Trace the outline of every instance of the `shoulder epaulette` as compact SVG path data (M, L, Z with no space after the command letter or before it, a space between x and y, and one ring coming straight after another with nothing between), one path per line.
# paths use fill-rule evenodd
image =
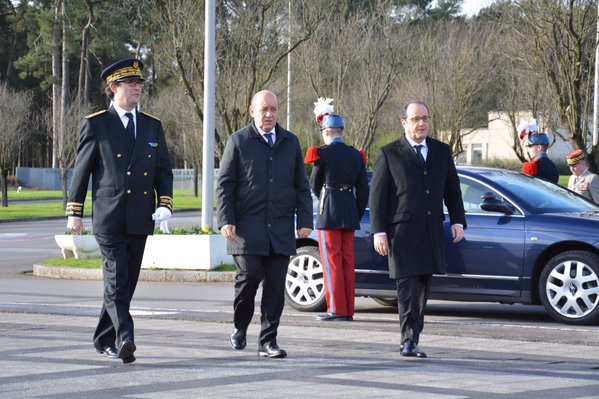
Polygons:
M305 164L311 164L319 160L320 158L318 152L318 147L313 146L309 148L308 148L304 161Z
M158 121L160 121L160 119L155 116L152 115L148 113L141 111L139 112L144 115L154 119Z
M529 162L524 163L523 168L523 174L525 174L531 176L537 176L538 174L538 167L537 162L538 161L534 160Z
M95 117L100 115L106 112L106 110L102 110L88 115L86 116L84 117L87 119Z
M365 164L366 165L368 165L368 159L366 154L363 150L359 150L360 153L362 157Z

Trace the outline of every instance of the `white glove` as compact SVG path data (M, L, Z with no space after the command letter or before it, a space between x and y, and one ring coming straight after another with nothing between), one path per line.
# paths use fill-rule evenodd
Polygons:
M160 230L165 234L170 234L170 232L168 228L168 221L166 220L162 221L161 221L159 225Z
M166 234L170 233L168 229L168 220L169 220L171 216L171 212L168 208L164 207L158 207L155 212L155 213L152 214L152 220L160 222L159 226L162 232Z

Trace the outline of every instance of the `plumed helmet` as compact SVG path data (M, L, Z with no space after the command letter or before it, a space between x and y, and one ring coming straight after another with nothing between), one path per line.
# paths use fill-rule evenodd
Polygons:
M315 107L314 110L315 117L318 124L321 125L325 116L328 115L332 115L334 112L334 106L332 105L333 99L331 98L327 98L319 97L317 101L314 104Z
M548 146L549 144L549 139L546 133L536 133L536 134L532 134L528 136L528 142L527 146L540 145L544 145Z
M529 122L525 120L521 120L517 130L519 134L520 139L523 140L524 138L533 134L539 133L539 128L536 119L534 119L530 122Z
M325 116L321 125L322 128L338 128L343 129L345 128L344 121L342 117L338 115L329 115Z

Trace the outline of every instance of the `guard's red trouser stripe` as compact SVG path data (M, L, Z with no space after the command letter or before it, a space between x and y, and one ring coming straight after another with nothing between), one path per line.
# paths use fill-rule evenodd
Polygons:
M325 286L325 293L327 304L327 313L337 315L354 317L355 289L354 248L354 230L318 230L319 246L321 258L323 262L323 267Z

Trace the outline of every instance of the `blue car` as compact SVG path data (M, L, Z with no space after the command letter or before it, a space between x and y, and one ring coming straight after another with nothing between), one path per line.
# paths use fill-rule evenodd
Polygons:
M434 275L430 298L443 300L535 304L542 304L550 316L557 321L572 324L596 324L599 320L599 206L562 187L544 180L505 170L479 167L458 167L465 210L468 224L465 239L457 244L452 243L448 219L445 223L447 256L446 275ZM323 311L326 307L322 267L316 234L308 238L297 240L297 255L290 259L286 284L286 300L293 308L303 311ZM356 296L370 297L382 304L396 306L396 289L394 280L389 279L387 259L375 253L370 226L370 216L368 208L361 222L361 230L356 232L355 249Z

